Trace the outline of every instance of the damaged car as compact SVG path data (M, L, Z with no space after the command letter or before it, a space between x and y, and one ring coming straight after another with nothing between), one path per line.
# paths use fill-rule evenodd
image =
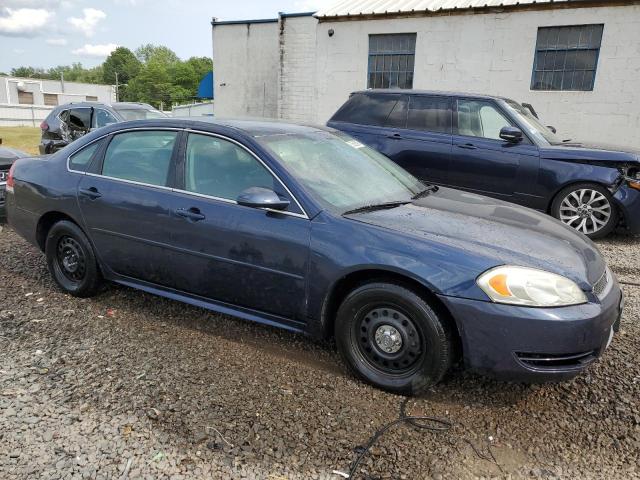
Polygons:
M52 277L63 291L82 298L95 295L105 280L205 308L320 338L334 338L348 368L365 381L394 392L418 393L440 380L456 363L484 373L521 381L562 380L579 374L605 352L619 326L624 299L618 282L595 245L588 238L549 216L511 203L450 188L428 186L378 152L336 130L274 122L164 119L121 123L92 132L52 156L17 160L8 178L8 220L13 229L43 251Z
M27 157L28 154L19 150L2 146L2 140L0 137L0 222L4 221L6 217L5 204L6 190L6 186L9 170L13 163L19 158Z
M41 133L41 141L39 147L40 154L50 154L62 148L91 131L105 126L124 121L163 118L167 115L148 104L135 102L118 102L110 104L95 102L80 102L61 105L53 109L40 125Z
M584 143L557 136L555 128L541 123L533 107L502 97L416 90L402 91L397 90L371 90L355 92L328 122L329 126L341 130L382 153L423 181L478 193L525 206L550 214L567 225L592 238L604 237L619 226L634 234L640 233L640 150Z

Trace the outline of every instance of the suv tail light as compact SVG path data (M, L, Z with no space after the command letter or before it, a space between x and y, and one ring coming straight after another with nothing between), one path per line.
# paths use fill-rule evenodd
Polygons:
M46 121L42 121L40 125L41 130L46 131L49 129L49 126L47 122Z
M6 183L6 190L9 192L13 193L14 189L14 171L17 161L16 161L10 167Z

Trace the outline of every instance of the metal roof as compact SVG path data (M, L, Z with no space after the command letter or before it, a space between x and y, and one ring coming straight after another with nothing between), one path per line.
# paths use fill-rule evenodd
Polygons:
M584 2L589 0L341 0L328 7L320 10L314 15L319 18L371 15L383 15L409 13L431 13L445 11L502 7L512 7L536 4L560 4Z

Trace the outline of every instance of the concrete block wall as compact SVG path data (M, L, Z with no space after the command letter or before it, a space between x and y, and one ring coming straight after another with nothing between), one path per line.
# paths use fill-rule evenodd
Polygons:
M278 37L279 27L277 19L269 22L257 23L229 23L215 24L212 31L213 49L213 62L215 70L214 97L214 115L221 117L243 117L276 118L278 111L278 70L279 60Z
M316 30L317 20L310 15L298 16L288 16L284 15L279 18L279 50L278 105L277 118L299 122L308 122L316 116L316 82L317 78L316 65Z

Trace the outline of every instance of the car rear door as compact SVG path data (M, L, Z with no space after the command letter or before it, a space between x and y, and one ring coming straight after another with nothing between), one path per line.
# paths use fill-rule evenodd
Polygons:
M487 99L457 98L454 120L453 146L448 180L448 184L459 188L479 192L507 200L521 199L527 195L528 186L537 181L539 162L538 148L525 136L521 142L513 143L503 140L499 136L500 130L506 126L518 126L494 101Z
M389 157L416 177L429 183L446 184L448 180L448 173L452 144L452 101L451 97L420 95L410 95L409 100L408 113L406 123L406 128L389 131L387 137L390 144L387 148Z
M310 221L287 189L256 155L237 141L218 135L190 132L180 162L178 182L180 186L172 208L171 228L165 232L171 235L175 252L172 273L176 288L213 300L272 314L289 320L294 319L292 326L300 326L305 318L305 290L309 250ZM281 213L242 206L236 203L237 196L248 187L267 187L290 201L290 207Z
M349 134L363 143L392 158L396 150L397 146L393 136L397 134L397 130L405 127L406 123L408 100L407 96L403 94L373 93L356 93L340 108L327 124L331 127Z
M178 139L181 132L177 129L158 129L136 130L118 133L107 139L108 143L78 184L77 197L83 219L102 263L116 274L161 285L172 285L172 276L170 239L167 234L171 219L173 206L173 193L171 189L174 178L174 166L173 159L177 153Z

